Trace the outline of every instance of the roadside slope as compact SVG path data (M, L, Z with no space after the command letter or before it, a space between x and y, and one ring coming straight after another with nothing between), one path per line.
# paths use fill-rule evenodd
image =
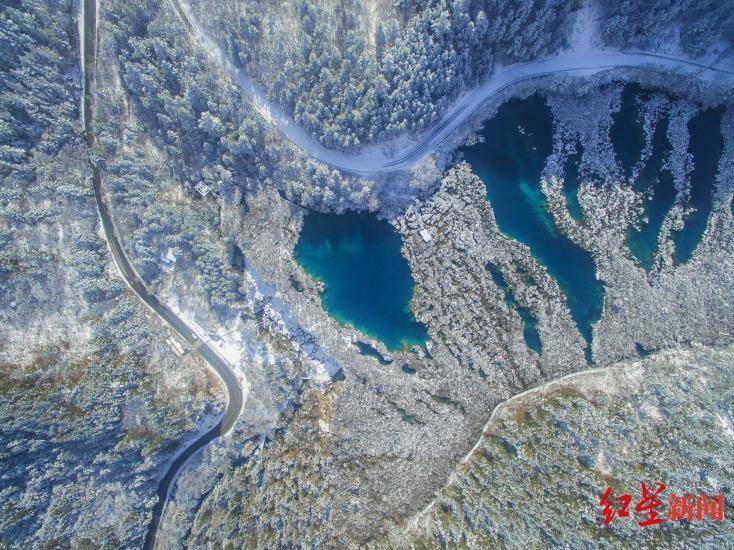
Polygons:
M241 411L243 403L243 391L231 366L190 327L167 306L159 301L157 297L149 292L129 261L116 234L114 223L104 192L99 168L92 164L95 195L105 236L116 264L126 282L139 298L162 319L193 349L211 366L222 381L227 395L227 403L224 414L216 425L190 444L171 464L159 484L158 491L159 500L153 510L153 517L146 540L145 548L154 547L158 524L167 499L178 475L188 460L209 443L232 428ZM95 142L93 122L93 89L96 59L96 49L97 9L96 0L84 0L83 19L83 46L84 100L83 110L85 134L88 147L92 147Z

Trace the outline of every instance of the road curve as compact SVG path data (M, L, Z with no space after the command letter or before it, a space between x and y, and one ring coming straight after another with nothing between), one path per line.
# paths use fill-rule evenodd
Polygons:
M186 27L251 99L256 110L282 131L284 135L311 157L340 170L363 175L368 175L408 169L443 142L473 114L483 107L490 99L511 86L525 80L557 74L587 75L608 69L646 67L695 73L708 80L731 79L734 71L664 54L625 51L619 52L596 52L581 56L554 57L511 66L496 71L488 81L458 98L435 125L423 132L409 146L385 151L386 147L374 146L355 155L327 149L295 123L290 117L268 101L252 80L230 62L218 46L208 38L196 24L182 0L171 0L174 8ZM214 370L223 382L227 395L225 414L215 426L193 442L175 458L157 487L158 501L153 510L153 516L143 548L154 548L160 519L172 487L186 462L207 444L232 428L242 408L243 394L236 376L226 361L169 308L149 292L127 258L116 233L113 219L104 193L99 168L93 164L94 191L105 235L116 263L128 285L141 299L191 346L198 346L198 353ZM82 38L84 86L83 101L83 117L87 144L93 147L95 139L93 125L93 88L96 59L96 0L82 0L83 34Z
M371 175L408 169L436 148L459 128L469 117L480 109L493 97L515 84L530 79L559 74L587 76L604 70L626 68L646 68L693 73L707 80L734 80L734 70L718 67L671 55L638 51L597 51L584 54L566 54L500 68L485 83L462 94L446 111L436 124L417 135L407 146L391 147L387 144L370 146L355 154L351 154L327 149L312 136L306 133L290 116L268 100L258 85L230 60L216 43L210 39L192 16L185 0L171 0L173 7L186 28L223 69L251 99L254 107L262 116L281 130L286 137L311 157L340 170L361 175Z
M105 236L116 264L130 288L190 346L197 349L198 354L212 367L223 383L227 398L224 415L215 426L192 442L174 460L159 483L157 491L158 497L146 538L144 548L153 549L160 519L167 500L179 474L188 460L209 443L232 428L242 409L243 393L236 375L228 363L191 328L169 308L147 289L127 258L116 234L113 218L103 190L100 171L93 162L92 167L95 196ZM83 35L82 40L84 85L83 96L83 114L86 142L90 148L94 145L95 139L93 124L93 87L96 64L96 0L83 0Z

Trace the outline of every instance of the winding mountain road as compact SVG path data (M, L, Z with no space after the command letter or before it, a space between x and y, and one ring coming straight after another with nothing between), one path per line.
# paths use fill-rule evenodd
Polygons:
M216 43L209 39L193 18L184 0L170 0L186 28L224 70L251 99L256 110L267 120L279 128L288 139L314 159L346 172L364 175L370 175L409 169L453 134L469 117L480 109L491 99L513 85L528 79L561 74L584 76L610 69L643 67L684 72L711 81L733 78L734 71L664 54L628 51L616 52L593 52L583 55L567 55L537 60L529 63L510 66L497 70L486 83L461 95L434 126L421 133L409 142L401 145L374 145L354 154L329 150L308 134L277 106L269 102L256 83L230 61ZM146 288L127 257L117 236L113 218L104 192L99 168L93 164L94 190L104 232L115 262L127 283L139 298L164 321L211 366L223 382L227 397L225 413L216 425L185 448L172 462L158 486L158 502L153 510L153 517L145 541L145 548L152 549L155 545L159 522L175 481L188 460L209 443L232 428L243 406L243 391L231 366L188 325ZM93 87L96 62L97 22L97 0L82 0L82 30L81 43L84 80L83 117L87 144L92 147L95 142L93 123Z
M634 51L593 51L583 54L566 54L500 68L485 83L462 94L433 126L409 141L393 147L388 144L370 146L359 152L352 154L327 149L313 137L305 132L290 116L268 100L257 84L229 59L215 41L211 40L196 21L185 0L171 0L174 8L186 28L223 69L251 99L256 110L284 133L286 137L311 157L340 170L361 175L372 175L409 169L438 146L458 129L469 117L480 109L491 99L513 85L529 79L562 74L585 76L611 69L632 68L647 68L671 71L682 71L709 81L732 80L734 71L671 55Z
M177 478L187 461L212 441L232 428L241 411L243 403L243 393L238 379L230 365L189 326L147 289L129 261L117 236L113 218L103 189L100 171L97 166L92 164L95 196L105 236L114 260L126 282L139 298L162 319L194 350L211 366L223 383L227 398L224 415L215 426L196 439L180 452L169 466L157 489L158 501L153 510L153 516L146 538L144 548L154 548L158 526L166 503ZM84 82L83 101L83 116L86 141L90 148L95 144L93 121L93 91L96 63L96 0L83 0L83 26L82 46Z

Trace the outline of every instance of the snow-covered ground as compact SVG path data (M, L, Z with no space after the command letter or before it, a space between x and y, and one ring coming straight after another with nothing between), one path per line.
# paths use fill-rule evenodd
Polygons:
M278 319L282 325L283 331L288 333L292 339L297 349L303 351L311 368L311 380L318 385L328 384L341 369L338 363L324 351L316 339L307 330L302 327L292 312L290 305L283 301L280 294L275 286L266 282L254 268L250 267L247 272L255 283L258 292L269 301L267 308L272 315L274 319Z
M255 108L263 117L276 126L296 145L308 155L326 164L344 171L364 175L370 175L409 169L439 145L492 97L513 85L524 80L561 73L576 76L586 76L614 68L649 68L693 74L705 80L715 82L734 82L734 68L715 67L673 55L632 51L610 51L589 49L595 42L590 34L581 28L576 30L575 47L556 56L500 68L482 85L461 95L444 114L438 122L412 139L401 139L365 148L354 154L345 153L327 149L295 123L292 118L268 100L264 92L240 69L235 67L219 46L207 36L191 15L189 8L183 0L172 0L177 3L199 42L223 69L251 99ZM583 13L585 21L593 20L593 13ZM584 20L578 26L583 27Z
M590 2L587 2L578 12L569 40L569 45L566 54L582 55L586 52L600 50L601 44L599 25L597 15Z
M181 310L177 301L171 301L170 309L196 334L198 338L209 346L225 362L240 384L242 395L242 409L246 403L249 392L250 386L245 373L245 365L242 358L247 357L248 349L241 337L235 331L222 331L215 335L210 334L195 321L195 314L187 310ZM215 368L210 368L220 380L226 389L226 384L219 372ZM239 409L238 416L243 410ZM224 332L224 338L220 335ZM230 430L234 428L234 422Z

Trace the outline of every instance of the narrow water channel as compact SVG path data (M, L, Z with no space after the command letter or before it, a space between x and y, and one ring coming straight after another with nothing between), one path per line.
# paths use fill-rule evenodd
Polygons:
M568 156L564 166L564 175L563 190L567 205L568 210L571 215L577 222L581 222L583 217L583 211L578 198L578 194L581 182L580 179L580 162L583 155L583 147L577 143L577 152Z
M659 243L659 237L663 222L676 201L676 191L672 174L665 165L665 160L671 155L671 147L667 135L669 121L667 116L658 119L653 136L651 153L635 180L631 183L635 191L643 195L643 215L637 228L631 227L627 233L627 242L629 250L640 266L646 270L651 270ZM639 115L633 115L631 111L637 112L636 99L643 102L649 95L637 85L627 85L623 95L622 111L626 111L624 115L616 118L612 130L612 136L622 136L626 134L638 136L643 134L643 124ZM615 152L620 159L627 159L627 162L636 162L641 156L642 144L636 144L634 150L641 149L633 155L630 151L630 146L620 137L614 140Z
M623 88L620 110L612 115L613 122L610 131L610 138L618 161L621 166L625 178L630 178L636 163L640 160L645 141L644 130L638 107L638 102L641 90L638 84L628 84Z
M688 127L690 136L689 151L693 158L694 169L691 175L690 193L686 205L696 209L686 219L682 230L673 232L672 237L675 244L675 264L681 264L690 260L705 231L713 203L713 196L718 163L723 151L724 143L720 128L725 107L701 111L689 121Z
M515 308L522 320L524 328L523 333L524 340L527 346L539 354L542 354L542 344L537 326L538 324L537 320L529 309L519 306L516 301L514 294L507 284L503 274L499 268L490 262L486 266L495 284L504 292L504 299L506 304L511 308Z
M589 253L556 230L540 185L541 174L547 158L552 151L553 132L551 111L539 94L523 100L511 100L502 105L495 116L486 122L483 132L484 142L462 148L465 158L486 185L488 199L492 205L499 228L504 234L527 245L535 258L544 265L557 281L566 298L572 316L587 343L591 342L593 325L600 317L603 305L603 285L597 280L595 263Z
M659 238L662 225L669 211L674 205L676 198L676 191L672 173L664 167L664 159L671 154L671 148L667 137L668 119L664 118L658 122L653 138L652 154L633 185L636 191L644 194L643 206L644 214L638 228L629 228L627 236L627 243L630 251L640 266L647 270L652 268L655 256L659 243Z

